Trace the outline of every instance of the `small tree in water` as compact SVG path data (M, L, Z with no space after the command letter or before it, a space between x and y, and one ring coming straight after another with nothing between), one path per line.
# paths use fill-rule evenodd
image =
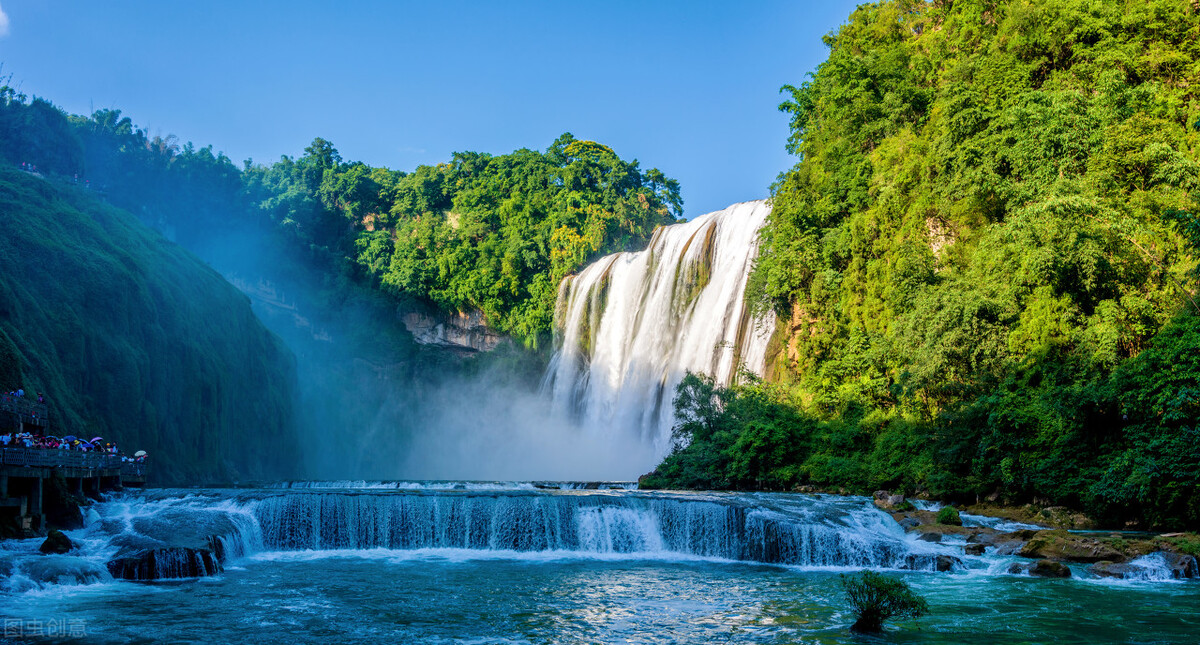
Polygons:
M843 586L848 598L858 617L851 629L855 631L872 632L881 631L883 621L892 618L917 618L930 613L927 601L914 593L908 585L902 580L885 576L871 571L864 571L857 575L841 576Z

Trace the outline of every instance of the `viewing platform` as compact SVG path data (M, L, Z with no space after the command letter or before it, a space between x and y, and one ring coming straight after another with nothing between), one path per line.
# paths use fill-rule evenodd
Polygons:
M7 415L10 420L9 426L15 427L16 432L26 431L45 434L50 425L50 418L48 407L45 403L40 403L30 397L18 397L5 393L0 398L0 415ZM1 428L5 424L0 424Z
M82 496L146 485L146 463L126 461L118 455L57 449L10 447L2 447L0 451L0 513L16 513L22 529L38 531L44 526L44 500L46 481L58 477L63 478L68 492Z

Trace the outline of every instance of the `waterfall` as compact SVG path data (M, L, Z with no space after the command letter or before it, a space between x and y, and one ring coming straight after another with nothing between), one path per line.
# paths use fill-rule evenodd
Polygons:
M629 555L654 559L710 558L815 567L874 567L936 571L939 551L905 536L899 527L887 528L867 519L880 513L861 502L833 502L808 499L803 513L765 506L745 497L689 498L685 496L603 494L555 494L509 492L505 494L399 494L301 493L268 497L256 503L254 512L261 526L263 548L278 551L391 549L395 550L450 549L490 552L570 554L573 558Z
M687 222L657 229L647 250L613 254L600 259L561 284L556 309L557 349L543 382L555 405L603 432L627 432L652 445L655 461L669 452L673 391L688 370L707 374L724 386L735 379L740 367L762 375L768 342L774 328L773 315L756 321L744 301L745 286L757 251L757 235L771 208L764 200L741 203Z

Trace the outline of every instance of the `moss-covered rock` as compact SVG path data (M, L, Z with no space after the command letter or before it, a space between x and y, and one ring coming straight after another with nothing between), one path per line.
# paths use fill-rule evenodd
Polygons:
M936 518L938 524L958 526L962 526L963 523L959 511L952 506L945 506L938 511Z
M1071 570L1065 565L1057 561L1048 559L1044 559L1036 562L1029 572L1032 576L1051 578L1067 578L1071 577Z
M1100 540L1074 535L1062 530L1038 531L1019 552L1022 557L1080 562L1094 562L1105 561L1122 562L1127 559L1126 555Z

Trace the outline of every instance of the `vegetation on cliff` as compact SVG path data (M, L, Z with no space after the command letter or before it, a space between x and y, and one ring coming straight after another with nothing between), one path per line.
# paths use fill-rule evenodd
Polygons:
M785 319L771 376L779 385L750 384L712 393L723 418L733 422L730 436L687 433L686 448L669 458L660 475L692 454L721 453L706 472L710 481L738 487L747 481L740 463L760 464L751 481L774 488L809 483L869 490L897 488L956 498L996 497L1015 502L1037 500L1085 509L1108 521L1200 526L1200 458L1189 448L1200 435L1200 308L1196 297L1200 233L1200 9L1176 0L1093 2L1087 0L935 2L900 0L862 5L841 29L827 37L830 58L781 106L793 119L788 147L801 161L778 181L750 296ZM737 422L748 402L758 409L753 419L803 417L799 423ZM685 405L681 419L685 428L696 408Z
M164 483L196 482L292 475L297 453L290 417L295 375L292 355L255 318L245 297L192 255L153 232L130 215L99 200L94 194L42 179L6 164L0 168L0 325L0 370L6 388L47 394L54 432L90 437L96 434L117 442L126 451L145 449L152 455L154 479Z
M303 244L330 254L346 269L397 296L424 299L449 312L480 310L491 326L534 345L551 327L558 286L562 278L603 254L644 246L657 225L673 223L681 208L678 184L655 169L642 172L636 162L623 161L609 147L563 134L544 153L526 149L499 156L473 152L455 153L449 163L420 167L408 173L343 162L331 143L317 138L298 161L286 157L269 167L255 166L245 171L249 192L271 220Z

